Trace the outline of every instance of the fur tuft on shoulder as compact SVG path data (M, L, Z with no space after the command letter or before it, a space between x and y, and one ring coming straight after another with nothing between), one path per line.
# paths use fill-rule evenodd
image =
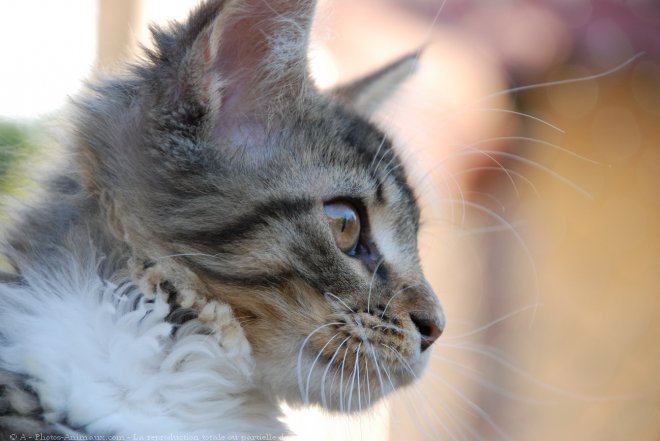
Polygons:
M8 373L0 378L25 378L25 388L39 398L44 420L55 431L66 432L70 428L92 434L160 434L183 433L236 435L259 434L282 435L285 431L278 419L280 414L276 403L269 402L255 387L252 380L254 364L249 345L232 315L226 316L227 326L235 327L239 333L228 339L193 318L179 325L171 315L171 306L160 296L148 301L131 283L103 280L98 274L98 260L90 252L86 260L63 251L51 267L21 267L21 279L0 285L0 370ZM14 409L14 421L9 415L5 423L20 426L21 409Z

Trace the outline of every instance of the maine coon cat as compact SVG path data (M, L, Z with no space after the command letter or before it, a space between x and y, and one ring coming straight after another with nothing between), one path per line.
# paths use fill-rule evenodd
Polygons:
M9 439L15 433L125 435L138 433L284 434L277 403L318 404L331 411L356 412L414 380L428 362L429 347L443 331L444 317L436 297L420 270L416 240L420 212L400 161L389 139L367 118L413 70L416 56L407 56L354 83L321 95L308 76L306 57L314 1L297 0L213 0L200 5L184 23L153 31L155 46L129 73L92 84L87 95L76 100L70 140L71 161L47 183L43 199L25 211L6 233L4 253L14 269L0 277L0 437Z

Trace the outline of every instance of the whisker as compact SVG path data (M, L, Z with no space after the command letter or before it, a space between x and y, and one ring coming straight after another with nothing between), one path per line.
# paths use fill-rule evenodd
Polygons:
M537 162L516 154L501 151L489 150L485 150L495 155L504 157L521 162L546 173L562 182L584 196L591 200L594 200L593 195L582 188L574 182L563 175Z
M496 137L486 138L476 142L469 144L469 146L473 147L484 144L503 141L523 141L535 144L546 146L586 162L596 165L602 165L600 162L576 153L555 143L536 138L523 136L502 136Z
M465 195L476 195L487 198L488 199L492 201L498 205L501 212L504 213L506 210L506 206L497 198L493 195L489 193L477 191L470 191L465 193L467 194Z
M458 196L461 200L465 200L465 193L462 187L456 178L456 174L447 172L443 167L439 167L441 172L440 176L442 178L444 186L447 191L447 194L453 194L450 186L448 180L450 180L456 190L457 190ZM438 171L438 167L434 167L419 179L419 185L423 184L424 181L428 175L435 171ZM465 210L461 210L461 225L464 225L466 220L466 214ZM403 162L389 170L386 175L387 176L396 169L403 166ZM451 218L454 223L455 221L455 211L453 207L451 209Z
M445 433L447 433L452 440L457 440L453 432L436 411L426 406L418 405L427 401L418 387L415 387L404 391L406 394L400 394L410 405L405 407L409 410L413 410L409 413L413 418L418 428L425 434L428 439L443 439L434 424L425 423L424 420L436 420ZM442 410L445 410L445 406L441 406ZM411 397L412 393L416 396Z
M473 330L467 332L462 334L454 335L443 335L443 341L460 339L477 334L494 326L510 318L520 314L530 309L534 309L537 305L527 305L502 316Z
M473 108L469 110L476 111L499 112L504 113L511 114L522 117L527 118L540 123L560 133L565 134L566 132L558 126L554 125L543 119L527 113L522 112L509 109L501 108Z
M596 80L601 78L606 77L623 69L637 60L645 54L645 52L639 52L620 64L604 72L586 76L575 78L560 80L538 83L530 85L521 86L510 88L493 93L480 98L477 102L482 102L501 96L536 89L554 87L564 85Z
M377 150L372 159L369 165L368 170L371 171L376 170L379 166L373 167L374 163L380 152L386 140L386 135L383 135L382 139Z
M392 324L386 324L382 325L377 325L373 326L373 329L378 329L380 328L393 330L403 334L414 336L418 335L416 331L412 331L404 329Z
M340 409L343 413L344 409L345 411L344 406L343 391L346 384L344 382L344 375L346 358L348 353L349 348L347 344L347 346L343 357L340 373L340 380L339 397Z
M324 409L328 410L327 402L325 396L325 385L326 377L336 358L341 348L350 338L350 336L348 336L340 343L333 354L324 371L322 376L321 383L321 395L322 405ZM331 393L332 391L332 387L333 383L331 383Z
M310 368L309 373L307 377L306 387L305 402L307 405L309 402L309 393L311 378L314 368L320 357L325 349L339 334L335 333L325 344L318 352Z
M394 354L402 363L405 368L406 368L413 378L417 379L417 376L409 364L405 359L400 353L400 352L386 344L381 343L381 345L391 350ZM448 434L452 433L446 425L442 421L442 420L433 409L433 415L438 421L443 428ZM435 433L435 428L432 427L432 428ZM435 440L439 437L434 437Z
M383 397L386 393L380 368L378 361L378 356L373 345L374 344L369 343L368 346L371 350L372 356L376 369L377 376L378 378L381 395Z
M305 397L304 393L305 393L302 376L302 355L304 348L311 337L317 332L326 327L335 325L340 327L341 323L333 322L322 325L313 330L304 340L300 348L298 353L297 364L297 376L299 385L299 389L301 394L301 398Z
M496 153L503 153L496 150L479 149L469 145L462 144L454 146L461 149L453 153L446 156L430 169L427 172L420 180L420 184L426 180L439 166L442 167L451 160L457 159L462 157L474 155L476 154L484 156L500 167L502 171L506 174L508 179L512 186L517 197L520 197L519 191L514 179L511 175L509 169L502 164L495 156Z
M500 167L486 166L482 166L480 167L474 167L463 169L459 171L454 172L454 175L458 175L458 176L475 172L486 171L503 171ZM531 187L535 194L538 199L541 199L540 193L536 187L531 180L518 171L507 168L507 169L511 175L515 176L522 180Z
M510 390L496 385L483 378L483 373L473 368L437 354L432 354L432 357L454 368L463 375L482 386L496 393L501 396L506 397L519 402L528 404L543 405L553 404L553 402L537 400L529 398L516 394ZM432 371L429 375L433 376L438 375Z
M381 345L391 350L404 365L404 366L416 380L418 378L413 369L412 369L407 361L400 353L400 352L395 349L384 343L381 343Z
M390 298L381 314L380 319L382 320L386 313L388 307L395 297L401 293L409 289L412 289L420 285L416 284L411 286L407 286L399 290Z
M511 437L502 429L499 426L488 414L486 411L467 397L466 395L462 393L448 382L441 377L437 375L435 378L445 385L449 390L453 392L456 396L460 398L474 411L490 425L493 429L497 433L504 439L508 441L513 441Z
M359 351L360 347L358 345L358 349L356 354L357 366L357 372L356 379L357 377L356 387L358 398L358 410L361 414L362 410L361 385L360 381L361 377L360 371L359 354L360 356Z
M357 350L356 349L355 361L353 371L350 382L350 394L348 397L347 407L348 411L352 411L352 403L354 392L354 390L356 375L358 367L358 358L360 346L362 344L359 344Z
M520 234L510 223L493 211L481 205L468 201L463 201L462 203L471 208L473 208L486 214L492 217L502 225L506 226L508 231L512 234L522 249L530 265L534 280L535 302L532 317L530 323L530 327L533 323L538 309L540 305L540 283L537 269L532 256L531 252ZM445 200L444 202L453 202L450 200ZM454 200L454 203L459 202Z
M535 385L542 389L559 395L568 397L576 400L588 402L613 401L622 401L638 399L647 395L644 393L636 393L616 395L595 396L595 395L580 394L568 391L537 379L532 375L507 360L501 355L492 350L482 346L478 345L447 343L442 342L439 344L443 347L457 349L466 351L481 355L498 363L499 365L520 376L531 384Z
M344 301L334 294L328 291L327 290L324 294L324 296L328 297L332 297L336 299L337 301L343 305L350 311L355 314L356 312L344 302Z
M442 2L439 6L438 9L435 14L431 23L427 28L427 34L424 40L426 43L425 42L424 46L428 44L431 40L433 29L437 23L444 8L447 3L447 0L442 0Z
M392 157L396 157L396 154L394 150L389 150L384 153L383 153L378 161L372 170L375 171L379 169L380 165L385 157L389 155L388 154L392 156ZM383 138L383 143L385 140L385 138ZM380 148L381 146L382 148L382 142L381 144Z

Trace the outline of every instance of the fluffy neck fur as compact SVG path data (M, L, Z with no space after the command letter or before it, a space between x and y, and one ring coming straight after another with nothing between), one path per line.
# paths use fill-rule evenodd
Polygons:
M187 313L180 310L172 317L170 305L160 295L149 301L128 282L114 283L99 277L103 265L92 250L82 248L74 255L70 250L60 250L57 267L23 268L21 283L0 285L0 331L3 347L0 353L0 367L28 379L25 385L38 396L45 421L52 431L66 433L169 435L174 433L228 435L264 434L279 435L287 433L279 420L279 407L257 390L252 377L254 366L249 344L228 308L223 317L225 328L212 330L194 318L179 325L172 323Z

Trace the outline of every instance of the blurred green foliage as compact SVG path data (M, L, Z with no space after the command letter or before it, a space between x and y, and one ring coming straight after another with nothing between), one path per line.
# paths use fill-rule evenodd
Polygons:
M9 193L13 192L22 180L21 178L22 174L19 166L36 151L36 146L34 142L35 134L40 131L35 124L29 124L17 123L6 120L0 120L0 193Z

